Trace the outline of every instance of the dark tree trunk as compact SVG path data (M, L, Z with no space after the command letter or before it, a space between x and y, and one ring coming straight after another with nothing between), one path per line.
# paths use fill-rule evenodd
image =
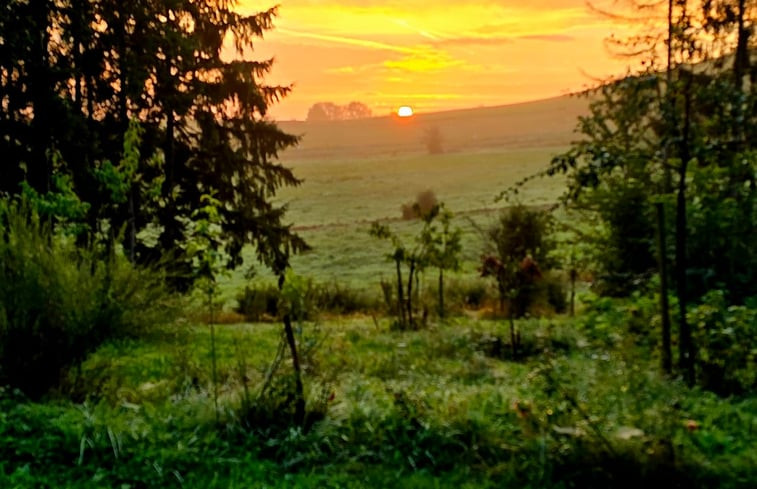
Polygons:
M292 358L295 380L295 423L298 425L303 425L305 417L305 402L300 363L290 315L286 313L283 318L285 329L285 334Z
M440 319L444 317L444 270L441 266L439 269L438 288L439 315Z
M672 97L672 66L673 36L674 32L673 17L674 0L668 0L667 21L668 30L667 37L666 83L663 103L668 105L668 109L673 110ZM668 193L672 192L672 181L671 172L668 160L669 146L667 139L664 144L663 155L664 193Z
M33 165L39 165L38 170L32 165L27 173L27 178L35 189L44 192L51 191L52 166L46 152L52 147L52 135L51 126L52 122L51 103L53 99L50 61L48 52L49 36L48 28L50 9L50 2L46 0L32 1L34 15L35 27L38 31L38 35L32 42L34 57L33 64L29 67L30 79L30 91L34 116L31 125L36 138L36 143L32 149Z
M413 283L415 272L415 261L411 258L409 268L409 272L407 288L407 312L408 326L412 328L414 327L413 308Z
M405 316L405 311L403 286L403 282L401 268L401 261L398 259L396 259L397 288L398 298L397 296L398 317L401 327L405 327L406 323Z
M84 36L83 29L82 17L84 9L80 0L73 0L70 11L73 55L73 70L72 74L74 78L74 101L79 113L84 113L82 78L84 76L83 69L83 56L82 58L83 45L82 40Z
M691 158L690 137L691 111L691 86L694 75L682 70L682 74L686 77L684 88L684 108L683 133L681 138L680 151L681 161L678 170L678 179L675 238L676 244L676 281L678 301L679 339L679 365L689 385L693 385L695 381L694 362L694 351L691 330L686 318L687 302L687 264L686 260L687 246L686 190L686 176L688 164Z
M656 205L658 224L658 240L657 244L658 252L658 267L660 278L660 305L661 325L662 329L661 334L662 338L661 355L662 370L667 375L671 375L672 371L671 336L671 331L668 298L668 281L667 276L668 270L665 237L665 227L664 208L663 203L659 202Z
M734 60L734 72L735 82L738 89L743 88L744 76L748 70L750 62L749 45L749 38L751 33L750 29L745 27L746 5L746 0L739 0L738 5L737 23L738 29L737 45Z

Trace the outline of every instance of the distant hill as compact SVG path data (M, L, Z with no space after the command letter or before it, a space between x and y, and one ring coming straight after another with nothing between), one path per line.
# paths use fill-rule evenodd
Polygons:
M419 114L407 119L388 116L349 121L311 122L292 121L279 123L280 127L287 132L304 136L298 147L288 150L282 155L284 160L361 158L365 157L394 156L427 152L422 138L427 128L436 127L441 132L444 152L471 152L503 149L566 146L572 139L578 116L587 113L588 99L579 97L563 96L542 100L503 106L478 108Z

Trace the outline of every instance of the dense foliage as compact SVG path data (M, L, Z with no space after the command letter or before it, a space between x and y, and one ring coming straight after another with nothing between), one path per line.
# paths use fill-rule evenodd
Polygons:
M510 315L514 317L522 317L527 311L534 298L537 282L550 267L550 253L552 246L549 236L551 221L549 214L540 209L529 209L520 203L501 212L495 223L486 230L486 250L482 257L481 272L484 277L493 277L497 284L501 311L508 304Z
M749 54L757 5L745 0L668 1L667 71L661 74L655 38L638 38L630 47L643 47L649 69L592 90L589 113L579 121L580 139L553 161L546 173L568 173L565 214L519 204L500 210L466 257L460 224L429 191L402 207L404 223L377 222L353 244L339 234L340 247L368 248L383 239L395 281L384 281L377 272L367 287L380 283L390 318L382 317L377 288L359 290L298 275L289 267L289 254L306 246L283 222L284 209L271 203L279 187L300 183L289 170L271 162L280 150L296 142L266 118L267 107L289 90L258 83L272 63L238 60L271 25L275 8L250 17L235 13L233 0L163 0L151 3L104 0L8 1L0 23L0 150L9 157L0 165L0 487L326 487L753 488L757 479L757 349L754 228L757 162L757 70ZM272 270L276 286L257 281L237 293L238 313L256 324L221 325L222 292L224 267L240 265L243 244ZM174 309L162 274L134 266L137 261L158 261L170 269L176 286L196 279L210 328L194 324L192 315ZM670 305L677 308L678 375L672 371ZM494 280L465 282L449 275L464 265ZM565 318L564 277L549 270L561 265L571 282L571 318ZM629 1L638 12L662 5ZM345 267L365 266L365 258L347 258ZM285 328L262 321L280 319Z
M629 287L629 280L650 274L655 268L653 256L655 233L659 238L657 272L663 284L660 294L666 297L668 274L676 288L679 364L689 383L695 382L696 347L686 313L690 302L700 298L713 288L723 289L730 304L739 304L756 295L755 214L757 199L755 144L757 140L757 65L751 62L752 29L757 11L745 1L675 1L667 4L666 62L660 63L659 36L637 38L624 47L643 53L645 71L604 84L589 94L594 97L588 115L580 118L578 129L582 137L569 151L554 158L548 173L568 173L569 183L565 198L569 204L599 212L609 231L600 242L609 249L602 263L612 292L626 294L638 286ZM668 234L672 237L673 250L662 249ZM664 266L672 250L673 273ZM663 341L666 357L670 357L670 340ZM661 313L667 324L667 302L663 301ZM674 221L666 220L663 214L674 215ZM663 336L670 338L668 326Z
M93 395L86 404L33 404L7 390L0 395L0 481L9 486L103 487L129 485L133 487L397 487L637 487L647 485L700 488L752 488L755 480L755 440L746 433L754 422L754 399L723 399L654 374L656 364L632 330L641 322L650 320L646 300L623 301L586 297L588 309L579 321L530 320L522 323L524 353L530 353L515 363L496 348L498 338L508 337L506 322L457 319L433 329L401 333L391 330L384 319L376 329L369 317L340 321L304 363L310 404L325 403L327 416L304 430L282 423L288 392L274 387L267 395L268 423L252 424L239 416L237 393L245 380L250 383L254 400L268 370L262 369L281 336L278 326L261 324L219 327L219 373L226 395L221 429L215 424L208 387L208 331L204 328L178 329L168 336L106 346L82 365L83 384Z
M148 270L137 270L122 256L113 256L103 259L96 249L76 247L71 237L53 232L49 223L44 221L25 203L4 203L0 204L0 385L11 385L36 398L58 384L68 368L75 366L104 342L117 338L132 337L169 318L173 307L159 275Z
M272 26L276 8L253 15L237 14L235 1L189 1L129 2L74 0L59 2L13 0L4 4L0 28L0 151L5 156L0 169L0 192L20 193L22 183L40 194L51 192L56 175L70 178L72 191L89 206L81 220L88 232L79 241L114 240L122 227L126 229L123 241L131 260L153 261L171 251L177 283L185 282L190 278L188 259L184 252L191 230L192 214L207 193L218 199L222 232L212 245L226 249L229 266L240 265L243 244L255 243L258 259L282 273L290 253L306 246L283 221L284 209L270 202L279 187L300 183L290 170L273 162L279 151L296 143L298 138L283 133L265 116L269 105L289 93L289 87L263 85L260 81L273 62L242 60L256 39ZM142 133L128 165L119 164L131 120L137 120Z

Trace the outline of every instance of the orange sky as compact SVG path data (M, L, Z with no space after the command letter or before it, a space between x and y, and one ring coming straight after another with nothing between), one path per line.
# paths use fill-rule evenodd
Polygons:
M589 76L602 77L622 72L627 62L611 58L602 40L619 29L618 25L588 9L584 0L476 0L470 1L434 0L281 0L276 27L255 45L254 57L275 57L276 63L268 83L295 84L294 92L270 111L275 119L304 119L310 106L316 102L327 101L343 104L356 100L368 104L376 115L386 115L401 105L410 105L418 112L505 104L554 96L577 90L593 82ZM272 4L259 0L240 0L239 11L252 13ZM614 0L600 0L593 2L600 6L613 4Z

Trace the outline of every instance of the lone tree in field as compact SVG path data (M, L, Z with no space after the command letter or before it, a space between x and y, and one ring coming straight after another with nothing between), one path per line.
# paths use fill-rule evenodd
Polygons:
M435 212L435 208L439 205L438 200L433 190L428 190L417 193L415 200L401 205L402 218L406 220L423 218Z
M422 140L429 154L435 155L444 153L443 145L444 139L440 129L436 126L432 126L425 129L423 135Z

